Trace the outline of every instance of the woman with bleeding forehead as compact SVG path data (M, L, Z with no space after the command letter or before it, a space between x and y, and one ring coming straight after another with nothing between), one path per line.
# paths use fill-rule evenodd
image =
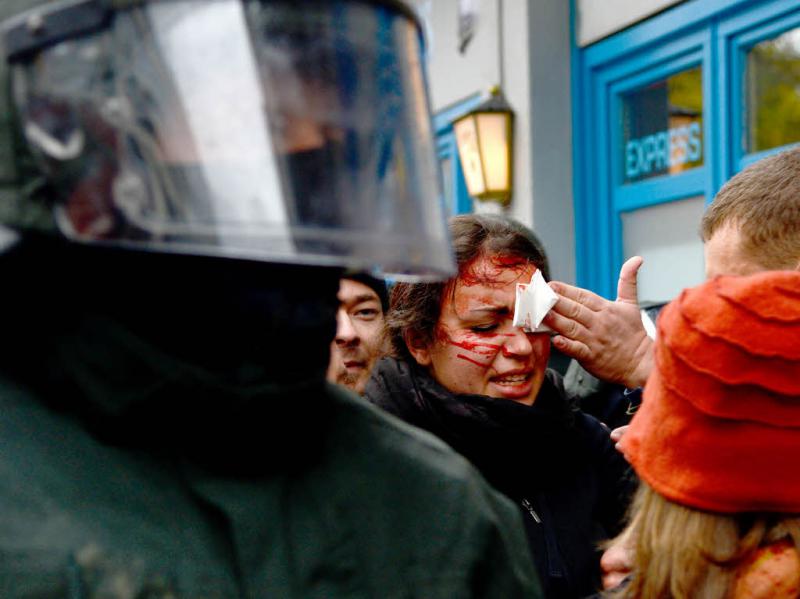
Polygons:
M399 283L393 288L386 326L394 354L378 363L365 392L367 399L408 422L436 434L476 465L490 482L519 505L546 597L581 597L594 593L600 586L598 543L619 531L631 487L628 467L599 422L577 410L565 393L558 374L547 369L551 341L547 333L528 333L513 324L517 283L529 283L537 268L548 279L547 259L535 235L525 227L501 216L465 215L451 219L450 230L458 267L457 277L443 283Z

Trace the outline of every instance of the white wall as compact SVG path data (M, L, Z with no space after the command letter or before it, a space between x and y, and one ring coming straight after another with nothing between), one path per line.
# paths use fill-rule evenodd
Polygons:
M418 4L429 23L430 41L430 61L428 67L433 109L438 111L478 92L487 92L492 85L501 84L504 94L515 112L514 151L514 195L507 213L529 226L540 236L548 252L553 277L573 283L575 277L574 232L572 209L570 58L569 3L565 0L477 0L478 13L474 37L463 55L458 52L458 0L418 0ZM501 209L494 203L477 202L477 212L497 212Z
M577 0L576 33L576 44L581 47L588 45L671 6L679 3L684 0Z
M531 0L530 22L530 135L533 211L534 228L542 239L548 253L554 278L573 283L575 279L575 248L572 179L572 113L570 75L570 56L569 1Z
M487 92L491 86L499 83L500 74L497 30L498 14L498 0L478 0L478 16L474 36L463 55L458 52L458 0L429 0L418 2L426 11L430 19L429 56L428 72L431 88L432 110L437 111L478 92Z

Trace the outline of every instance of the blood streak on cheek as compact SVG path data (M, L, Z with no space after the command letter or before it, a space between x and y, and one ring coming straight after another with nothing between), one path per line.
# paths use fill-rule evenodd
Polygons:
M501 349L501 345L483 342L465 340L461 341L456 341L451 339L447 341L449 344L469 351L473 353L485 356L490 356L495 354Z
M487 369L489 367L489 363L484 364L465 355L461 354L457 354L457 358L467 361L478 366L483 369Z
M480 335L473 334L467 335L463 338L456 340L443 328L439 327L436 331L436 338L438 342L462 349L466 350L471 353L473 357L457 352L456 357L470 362L483 368L487 368L492 362L495 355L501 350L502 345L488 342L497 335Z
M452 346L462 349L467 350L472 356L462 353L457 353L456 357L471 363L483 369L487 369L493 361L496 354L501 350L502 346L488 341L481 338L476 335L464 339L456 340L448 336L445 342ZM492 339L493 335L489 335L487 339Z

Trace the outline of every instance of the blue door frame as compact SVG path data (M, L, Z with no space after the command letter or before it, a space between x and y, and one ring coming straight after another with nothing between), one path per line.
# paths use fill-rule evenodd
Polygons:
M621 213L667 202L702 195L708 204L722 184L731 176L757 159L784 148L777 148L755 154L746 154L743 148L743 76L747 50L759 42L800 26L800 0L690 0L652 18L584 49L573 46L572 57L573 103L573 144L577 283L607 297L615 297L618 271L623 261ZM704 165L676 175L666 175L624 185L619 175L620 145L620 94L696 65L702 66Z

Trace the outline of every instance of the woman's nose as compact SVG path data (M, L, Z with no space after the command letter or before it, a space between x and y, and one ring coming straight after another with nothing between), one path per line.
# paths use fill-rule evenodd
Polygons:
M520 327L511 327L510 332L506 333L506 340L503 346L502 351L504 357L529 356L533 351L533 346L529 337Z

